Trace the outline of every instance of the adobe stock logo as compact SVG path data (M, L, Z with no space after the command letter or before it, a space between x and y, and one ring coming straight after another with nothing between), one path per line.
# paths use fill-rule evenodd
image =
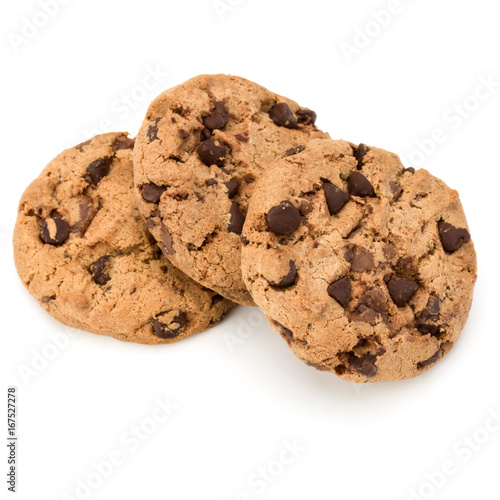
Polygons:
M411 3L414 0L390 0L384 9L371 11L371 19L365 23L357 26L354 30L354 36L350 42L344 41L340 43L340 47L347 62L350 64L355 56L359 55L373 43L374 39L381 35L381 33L391 25L395 17L404 12L405 4Z
M51 20L57 16L60 11L62 6L66 5L72 0L39 0L38 4L39 9L30 16L21 18L21 26L18 32L10 32L7 37L13 50L16 54L33 39L49 24Z

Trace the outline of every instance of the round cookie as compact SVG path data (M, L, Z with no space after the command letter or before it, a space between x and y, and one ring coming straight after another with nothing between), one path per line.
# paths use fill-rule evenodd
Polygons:
M254 190L255 182L274 160L293 148L299 147L310 139L329 137L315 127L316 114L292 101L271 92L257 84L239 77L223 75L201 75L165 92L153 101L137 137L134 155L136 188L139 206L150 230L171 262L196 281L241 304L254 305L241 277L240 236L250 196Z
M261 179L252 196L243 232L242 269L245 282L254 299L297 357L320 370L333 372L345 380L356 382L379 382L414 377L429 368L452 348L467 320L476 278L476 256L458 194L425 170L404 169L398 157L392 153L363 145L355 146L345 141L313 140L300 152L277 161Z
M108 133L94 138L62 153L49 163L38 178L27 189L21 198L14 236L14 255L19 275L29 291L49 314L66 325L124 340L147 344L171 343L215 325L234 304L198 284L176 269L164 256L146 228L136 205L133 187L132 140L122 133Z

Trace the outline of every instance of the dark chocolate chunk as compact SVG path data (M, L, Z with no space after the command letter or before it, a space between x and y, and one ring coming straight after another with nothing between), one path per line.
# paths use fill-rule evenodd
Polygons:
M415 168L411 167L407 167L409 168L405 168L404 167L403 172L408 172L412 174L416 173L415 172Z
M149 183L142 186L142 196L145 201L156 204L160 202L161 197L166 190L166 187L160 186L153 183Z
M289 272L284 276L283 276L279 282L269 281L269 285L276 287L289 287L295 284L297 276L297 271L295 263L292 259L289 262Z
M161 230L161 242L160 247L164 254L167 255L173 255L175 252L173 248L173 241L171 236L165 225L162 225Z
M298 127L296 118L290 106L286 102L282 102L277 104L273 107L269 113L269 115L272 120L276 125L281 126L292 129L294 129Z
M207 128L204 128L201 133L201 139L202 141L206 140L210 138L212 134L211 130Z
M470 241L470 235L467 229L463 228L458 228L448 223L443 220L439 220L438 225L439 234L444 250L448 253L452 253L459 249L462 245Z
M231 217L230 218L230 222L227 228L229 231L237 234L241 234L244 222L245 222L245 218L241 211L237 202L233 201L231 205L230 212Z
M401 195L403 191L403 190L400 184L390 181L389 186L393 195L393 199L396 200L398 200Z
M230 116L228 110L222 103L216 102L214 104L214 108L210 115L203 118L203 123L205 127L211 130L216 129L221 129L225 127L229 120Z
M120 136L114 141L112 145L112 149L115 151L128 149L132 149L134 146L135 140L127 137Z
M266 216L266 220L268 225L268 229L276 234L285 235L291 234L299 228L301 221L301 216L299 211L290 201L282 201L280 204L270 209Z
M394 303L399 307L404 307L419 288L416 282L409 278L408 278L394 274L387 283L388 290L391 297Z
M352 291L351 282L349 277L344 277L330 284L327 290L328 294L338 302L342 307L346 308L351 298Z
M187 323L185 314L180 311L176 314L172 311L168 311L158 315L153 324L153 330L155 335L163 339L171 339L177 337L185 328Z
M68 240L70 233L70 226L67 222L60 218L50 218L45 220L42 224L40 231L40 237L43 242L55 246L60 246Z
M370 151L369 147L362 143L357 147L355 154L355 157L358 163L357 167L359 171L360 169L361 171L362 167L365 155Z
M432 357L417 364L417 369L421 370L422 369L427 366L429 366L437 362L440 356L441 351L439 349Z
M357 272L364 272L373 270L375 268L373 255L367 250L363 247L357 247L352 253L346 252L345 256L347 260L351 262L351 270Z
M75 223L71 231L73 233L77 233L81 236L83 236L97 213L97 210L94 206L92 199L89 197L83 195L78 197L79 201L79 221Z
M88 165L87 171L93 183L96 185L106 176L109 174L110 168L112 161L112 157L101 157Z
M314 125L316 121L317 117L317 113L312 110L308 109L299 109L296 114L297 114L297 119L299 123L306 125Z
M364 305L360 305L354 312L349 315L349 320L357 322L364 322L369 324L373 326L376 323L377 313L376 311Z
M370 197L375 195L373 188L371 184L365 176L358 171L353 171L350 175L348 181L348 189L350 194L355 196L366 197Z
M157 137L158 129L158 123L161 119L162 118L157 118L153 120L152 121L147 131L146 136L148 143L150 143L154 141L154 140L158 140L158 135Z
M229 198L233 198L238 192L239 188L239 181L235 178L234 178L224 184L227 188L228 192L228 196Z
M349 353L349 365L352 370L365 376L371 378L375 376L377 372L377 367L375 363L377 359L376 355L368 353L358 358L354 353Z
M235 137L238 141L247 143L249 140L248 132L243 133L245 134L236 134Z
M84 147L88 145L92 142L92 139L89 139L81 143L74 147L79 151L82 152Z
M416 326L419 332L423 334L430 334L434 336L438 335L441 331L441 327L438 323L440 311L440 302L439 298L435 294L431 294L429 298L426 306L421 312L419 316L416 321Z
M304 145L300 145L291 148L285 151L283 155L283 158L295 155L305 150L305 146Z
M89 270L92 275L94 281L99 285L106 285L110 280L109 271L109 267L111 256L105 255L94 262L90 265Z
M206 166L216 165L222 167L224 163L224 159L226 155L227 151L226 146L216 139L211 138L201 143L198 152L201 159Z
M380 288L374 288L364 293L360 300L360 304L364 305L378 312L383 313L388 313L388 303L385 295Z
M279 332L281 335L287 342L289 345L293 340L294 342L294 337L293 332L278 322L274 321L275 326L278 328Z
M330 182L327 181L323 183L323 188L329 211L330 215L337 214L345 205L349 201L350 197L348 193L343 190Z
M184 139L185 139L189 138L190 134L186 130L182 129L179 129L179 135Z

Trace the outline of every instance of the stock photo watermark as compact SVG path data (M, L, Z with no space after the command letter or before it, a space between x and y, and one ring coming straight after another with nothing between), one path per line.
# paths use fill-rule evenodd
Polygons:
M171 72L162 68L158 63L155 67L147 66L139 82L126 91L121 93L117 98L112 101L109 108L110 114L99 121L97 128L83 131L83 135L88 139L100 134L117 130L120 122L126 120L132 113L136 109L155 95L160 87L163 87L168 78L172 76Z
M27 16L23 16L20 20L20 26L17 31L11 31L7 36L9 42L14 53L17 54L36 37L41 31L47 27L50 23L59 13L63 7L73 0L39 0L37 4L39 9Z
M212 6L220 20L222 21L225 19L226 15L235 11L237 7L239 7L245 0L212 0Z
M464 124L474 116L483 105L487 101L496 95L500 86L500 81L495 75L491 75L485 76L478 76L473 90L467 94L457 102L447 108L441 115L441 123L428 133L425 137L414 140L414 148L407 155L402 155L402 159L405 164L415 167L422 167L431 156L437 151L439 147L449 140L453 133L460 129Z
M11 492L16 492L17 482L17 464L18 460L17 447L17 403L17 389L14 385L7 388L7 470L7 489Z
M362 23L354 28L354 33L349 41L341 41L340 48L346 60L349 64L366 49L371 46L374 40L378 37L392 24L394 19L405 11L405 8L416 0L389 0L385 8L370 11L370 19L364 23Z
M224 333L223 338L226 346L230 353L233 355L238 347L245 343L245 341L253 336L257 329L262 327L267 323L262 313L258 310L252 309L245 319L238 318L237 322L237 326L234 332L228 333Z
M448 481L460 471L462 467L472 459L500 430L500 405L496 408L490 408L487 415L481 424L472 431L461 436L453 445L451 451L451 457L445 460L435 469L424 474L425 478L417 488L412 488L408 490L407 500L426 500L431 498L442 488L446 485Z
M285 474L289 467L293 465L303 454L308 448L298 443L295 438L283 441L281 450L275 456L275 457L255 470L248 476L245 489L241 491L235 496L230 500L250 500L259 496L265 492Z
M65 326L64 330L52 331L47 333L48 340L40 347L30 349L30 353L28 359L18 365L17 370L22 381L25 385L29 385L33 382L38 379L41 374L45 372L52 363L59 358L62 353L70 346L71 339L79 335L81 331Z
M74 480L74 489L69 493L64 493L60 496L60 500L85 500L91 498L95 491L99 489L116 471L130 460L131 455L138 451L143 443L144 443L154 434L158 431L160 427L178 411L179 405L172 403L168 397L158 398L155 399L155 405L151 413L140 421L137 425L132 425L121 434L119 440L119 444L98 461L92 461L89 468L90 470Z

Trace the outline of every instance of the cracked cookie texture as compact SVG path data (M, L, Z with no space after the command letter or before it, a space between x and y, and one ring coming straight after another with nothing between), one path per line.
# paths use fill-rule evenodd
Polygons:
M163 93L153 101L137 137L134 155L136 192L139 206L151 232L173 264L199 283L240 304L255 305L245 286L241 274L240 237L249 201L258 178L269 168L269 164L289 150L311 139L329 137L315 127L316 113L255 83L236 76L220 75L201 75Z
M277 161L259 181L254 190L243 230L242 271L245 282L257 305L261 307L272 326L285 340L294 354L304 362L320 370L333 372L343 379L354 382L374 382L404 379L419 375L440 360L452 348L467 320L476 279L476 256L458 193L425 170L405 169L396 154L362 144L356 146L346 141L312 140L293 154Z
M132 153L134 142L123 133L108 133L96 137L64 152L52 160L21 197L14 235L14 255L18 273L28 290L48 313L66 325L123 340L147 344L170 343L205 330L219 322L223 316L234 304L190 279L172 265L163 255L141 218L134 196Z

